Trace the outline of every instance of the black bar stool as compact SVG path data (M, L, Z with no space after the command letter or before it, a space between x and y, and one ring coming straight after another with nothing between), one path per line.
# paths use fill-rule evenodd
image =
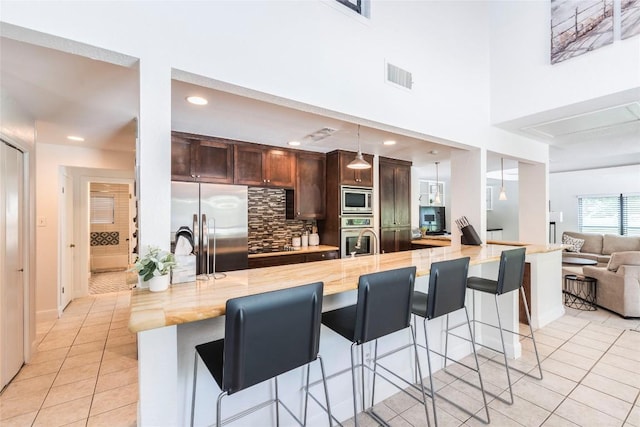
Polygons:
M492 350L503 354L511 400L510 404L513 404L513 396L507 356L505 346L503 332L507 332L524 337L531 338L533 342L538 367L540 375L539 379L543 378L540 362L535 339L532 327L529 309L525 293L522 287L525 261L525 257L526 247L503 251L501 254L498 277L498 281L477 277L469 277L467 281L467 287L470 289L494 295L498 326L480 321L474 318L473 322L477 322L494 328L499 329L502 347L502 351L495 349L483 344L478 344ZM497 296L520 289L530 330L530 336L525 335L503 328L500 316Z
M425 390L415 342L415 334L410 320L412 299L416 270L415 266L364 275L359 277L357 304L323 313L322 323L351 342L351 367L353 394L354 420L356 427L358 423L356 368L362 367L362 406L364 411L382 425L388 425L373 410L366 408L364 392L364 368L373 371L371 405L374 403L375 383L376 376L380 376L413 398L423 403L428 425L430 425L426 402ZM422 401L381 374L377 368L381 368L409 385L413 384L395 374L380 364L378 360L408 346L413 346L420 378ZM377 350L377 338L411 327L411 337L412 343L378 357ZM363 344L375 340L373 368L364 364ZM357 347L360 347L361 362L356 364Z
M233 394L269 379L275 379L275 398L248 409L226 420L232 421L276 402L276 421L279 426L279 405L283 406L288 413L301 425L306 425L310 363L319 359L330 426L331 416L326 379L322 360L318 354L320 333L323 292L323 283L319 282L302 286L243 297L228 300L226 305L225 338L196 346L191 414L191 426L194 422L198 354L221 389L217 399L216 425L220 427L222 423L221 404L224 396ZM277 376L307 364L304 410L304 418L301 422L279 398Z
M476 364L475 368L453 359L448 359L478 373L481 390L488 423L490 419L484 388L472 333L470 320L465 304L467 277L470 258L466 257L454 260L432 263L430 272L428 292L427 294L418 291L414 292L412 307L412 313L423 318L424 331L433 409L435 422L437 427L436 404L432 370L430 359L430 351L444 358L446 367L447 356L433 350L429 346L427 327L428 321L446 315L447 334L448 330L449 314L464 309L474 356Z

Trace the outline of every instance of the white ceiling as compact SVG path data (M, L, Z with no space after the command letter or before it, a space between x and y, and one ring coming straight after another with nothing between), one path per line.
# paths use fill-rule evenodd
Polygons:
M135 119L138 113L138 74L135 67L126 67L0 37L0 82L3 90L36 119L37 142L86 146L112 150L135 150ZM181 131L284 147L288 141L295 140L302 142L301 149L328 153L336 148L357 151L358 131L356 120L344 120L275 103L258 100L173 79L172 90L172 129ZM640 163L640 107L637 102L616 103L614 98L610 105L621 107L617 109L604 108L586 112L587 116L551 114L503 125L505 129L549 142L551 155L551 171L591 168L621 164ZM362 121L360 140L364 152L413 161L416 166L430 168L436 160L446 162L453 147L437 143L399 129L381 129L375 124ZM185 98L195 93L208 99L208 105L199 107L186 103ZM330 136L314 142L309 135L323 128L336 129ZM500 169L500 156L489 155L488 170ZM85 137L85 142L68 141L68 134ZM396 140L395 146L383 146L385 140ZM607 119L607 126L597 121ZM589 123L600 123L595 128Z

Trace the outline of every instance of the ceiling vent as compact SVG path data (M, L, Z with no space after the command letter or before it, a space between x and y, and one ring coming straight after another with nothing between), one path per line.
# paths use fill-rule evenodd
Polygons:
M543 123L528 127L522 128L523 131L539 136L547 138L556 138L576 134L582 134L599 131L622 125L640 121L640 103L636 102L612 107Z
M395 84L410 90L412 89L412 73L397 66L393 64L386 62L386 80L391 83Z
M337 131L337 129L326 127L325 127L305 136L305 139L315 142L322 140L330 136Z

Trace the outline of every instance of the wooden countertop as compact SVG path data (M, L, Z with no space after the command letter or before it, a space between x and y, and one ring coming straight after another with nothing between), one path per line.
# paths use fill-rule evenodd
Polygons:
M278 256L282 256L300 254L304 254L322 252L338 251L341 248L327 245L319 245L315 246L302 247L297 250L283 251L263 253L251 254L248 255L249 258L257 258Z
M434 246L440 247L451 246L451 240L450 236L428 236L430 237L425 237L418 239L412 240L411 243L415 245Z
M129 322L129 331L137 332L216 317L224 315L227 300L232 298L302 285L318 281L324 281L324 295L331 295L357 289L359 275L416 265L418 276L429 275L431 263L446 260L469 256L471 265L475 265L499 260L501 252L512 247L503 245L484 245L482 246L463 246L459 248L443 247L350 258L228 272L226 278L214 280L190 282L171 286L167 291L155 293L145 289L133 289L131 297L131 312ZM527 254L550 252L563 249L561 243L547 245L527 245Z

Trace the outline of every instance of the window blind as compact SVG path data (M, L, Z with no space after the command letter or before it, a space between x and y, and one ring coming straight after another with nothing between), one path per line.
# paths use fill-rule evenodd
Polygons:
M618 195L586 196L578 196L578 214L579 228L581 232L586 232L608 234L629 235L640 236L640 195L634 194L620 194Z
M90 223L95 224L114 224L115 200L113 196L92 196L90 198Z
M622 223L623 235L634 236L640 236L640 195L622 195Z

